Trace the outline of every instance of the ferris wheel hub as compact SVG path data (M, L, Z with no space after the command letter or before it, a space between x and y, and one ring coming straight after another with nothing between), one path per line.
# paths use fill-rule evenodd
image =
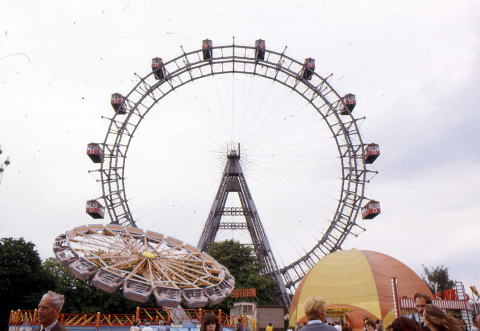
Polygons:
M155 254L149 251L144 251L143 253L142 251L142 256L143 256L148 259L153 259L157 256Z

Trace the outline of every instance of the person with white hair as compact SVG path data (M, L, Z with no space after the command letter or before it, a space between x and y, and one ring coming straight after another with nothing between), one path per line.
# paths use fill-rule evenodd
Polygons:
M64 296L60 294L56 293L52 291L49 291L45 294L44 294L38 306L38 320L41 325L41 331L66 331L66 329L57 321L64 303Z

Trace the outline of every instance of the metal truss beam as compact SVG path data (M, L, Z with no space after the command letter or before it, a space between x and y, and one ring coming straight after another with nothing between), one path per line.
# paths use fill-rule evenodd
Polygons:
M224 170L221 182L202 232L198 245L198 248L203 251L207 251L214 241L217 233L219 229L226 229L235 230L244 229L248 230L252 241L256 258L263 267L263 273L273 279L279 285L279 293L275 293L274 297L277 303L280 304L288 309L290 302L289 296L267 237L251 194L248 187L240 162L240 153L234 150L227 155L227 163ZM231 193L237 193L239 197L242 207L226 207L227 196ZM237 216L243 216L245 222L222 222L222 215Z
M219 226L219 229L222 230L247 230L248 228L246 223L242 222L221 222ZM238 216L237 214L236 216Z

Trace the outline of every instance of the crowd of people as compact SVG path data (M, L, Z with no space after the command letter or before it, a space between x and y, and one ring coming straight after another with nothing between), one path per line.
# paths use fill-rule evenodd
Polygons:
M445 313L442 309L433 304L430 297L421 293L416 293L414 299L416 312L409 316L405 316L397 317L392 323L385 327L385 331L468 331L467 326L458 319ZM344 322L333 325L325 324L326 312L326 302L322 299L315 296L311 296L304 301L304 310L308 323L299 329L299 331L351 331L350 326ZM40 323L40 331L67 331L58 321L59 316L64 303L64 296L55 292L49 291L42 298L38 306L38 320ZM217 317L211 314L208 314L203 317L200 331L221 331L222 327ZM374 321L368 318L364 318L363 323L364 331L383 331L383 327L380 320ZM145 322L144 327L140 328L140 321L136 321L134 325L130 328L130 331L153 331L148 322ZM471 330L480 331L480 314L476 314L473 319L474 326ZM161 322L158 327L158 331L170 331ZM273 327L270 323L266 331L273 331ZM235 328L236 331L243 331L243 327L238 330Z
M447 314L441 309L433 304L429 296L421 293L416 293L414 297L416 312L409 316L405 316L397 317L392 323L385 327L385 331L467 331L469 330L464 321ZM304 311L309 322L298 331L351 331L350 325L343 321L334 325L325 324L326 307L326 303L323 299L313 296L306 299L304 303ZM364 318L363 323L364 331L382 331L384 329L380 320L373 321L371 318ZM473 326L472 331L480 331L480 314L475 314L473 321Z
M141 320L136 320L130 328L130 331L154 331L154 327L153 329L150 325L150 322L147 321L146 320L142 326ZM161 319L155 327L156 331L170 331L170 326L168 325L164 325L163 321Z

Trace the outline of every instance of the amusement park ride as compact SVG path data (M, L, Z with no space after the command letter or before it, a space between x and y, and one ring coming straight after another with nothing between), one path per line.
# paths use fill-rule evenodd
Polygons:
M248 230L257 259L263 266L263 274L270 277L280 286L275 301L289 309L290 293L306 273L324 256L339 249L352 230L366 230L356 222L359 211L363 219L371 219L380 214L380 202L365 198L365 186L376 172L367 168L380 154L379 145L372 143L364 143L357 125L358 119L352 115L356 102L355 94L339 95L325 78L315 72L315 60L308 57L301 63L281 52L266 49L264 40L257 40L253 46L231 45L214 47L211 40L205 39L200 50L185 52L171 60L165 62L158 57L152 59L151 70L126 94L114 93L110 99L114 111L103 143L88 143L87 154L92 162L99 165L98 172L102 186L102 197L87 201L86 211L93 219L103 219L106 212L111 219L111 224L80 226L57 237L54 246L55 255L74 275L83 280L92 279L93 286L111 293L122 286L125 298L144 302L153 295L159 305L176 306L183 300L189 307L199 307L220 302L232 293L235 283L229 271L206 253L220 229ZM292 90L305 100L322 118L328 127L337 147L341 171L341 185L336 207L327 229L315 245L304 256L281 268L276 261L240 162L240 145L228 153L223 175L197 246L193 247L179 240L151 231L144 231L138 228L131 211L125 191L125 162L133 134L149 111L169 93L195 80L210 76L234 74L252 75L271 80ZM227 196L231 193L237 193L242 207L227 207ZM239 223L222 221L222 216L241 216Z

